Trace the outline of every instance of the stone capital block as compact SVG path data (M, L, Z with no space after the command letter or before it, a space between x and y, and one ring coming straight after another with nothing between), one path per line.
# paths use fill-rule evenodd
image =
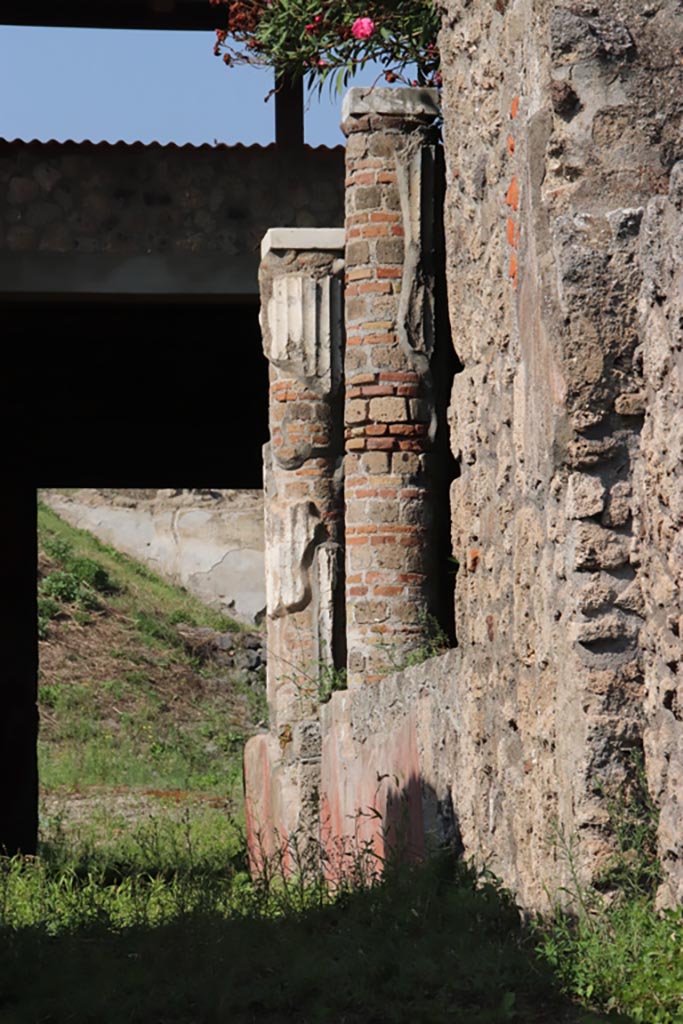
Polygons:
M345 95L342 106L342 122L352 117L366 117L370 115L389 116L410 119L417 118L429 121L435 120L440 115L439 91L434 88L420 88L352 87Z
M265 259L269 253L278 251L317 252L335 252L343 255L345 240L344 228L308 228L282 227L269 229L264 236L261 245L261 259Z

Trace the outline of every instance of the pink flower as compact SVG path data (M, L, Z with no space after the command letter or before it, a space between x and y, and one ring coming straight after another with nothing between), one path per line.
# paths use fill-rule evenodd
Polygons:
M351 30L354 37L359 40L369 39L375 33L375 23L370 17L359 17L354 22Z

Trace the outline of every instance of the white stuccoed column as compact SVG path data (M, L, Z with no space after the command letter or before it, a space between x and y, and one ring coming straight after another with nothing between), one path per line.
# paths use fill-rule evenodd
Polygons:
M260 273L261 323L264 351L270 365L269 442L264 449L265 522L267 616L269 735L252 738L245 751L247 827L253 852L256 834L277 832L283 840L297 829L315 832L320 763L320 736L318 714L321 687L332 671L345 665L343 520L343 229L286 229L269 230L263 241Z

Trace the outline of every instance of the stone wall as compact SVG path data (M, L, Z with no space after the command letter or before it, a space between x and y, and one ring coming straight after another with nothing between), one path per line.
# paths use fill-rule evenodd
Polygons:
M645 749L650 790L660 808L659 829L660 852L666 877L661 896L666 904L683 901L683 697L683 189L683 163L672 168L669 196L658 196L648 203L641 232L641 264L644 276L641 303L642 352L644 384L643 403L646 410L636 482L636 521L641 565L640 572L646 612L641 638L644 654L646 693Z
M74 527L87 530L103 542L129 555L228 615L250 624L260 621L265 611L265 585L263 523L263 495L261 491L112 491L82 490L75 493L42 492L41 497L55 512Z
M660 808L660 841L667 878L662 901L682 894L680 788L683 777L683 733L680 728L681 536L681 246L680 125L683 112L683 21L678 0L550 3L545 0L446 0L442 38L448 300L453 341L459 363L450 404L451 446L460 468L451 490L452 544L457 567L455 621L458 650L409 671L378 679L361 620L353 619L372 577L388 588L404 583L397 564L393 582L371 556L361 565L347 552L347 612L351 687L320 710L318 835L328 844L341 835L370 842L386 853L388 826L421 854L428 833L451 837L474 862L492 867L525 906L543 908L571 882L570 867L587 883L611 857L610 797L637 785L637 757L644 747L649 784ZM400 330L388 261L378 248L397 221L392 175L400 165L391 133L369 114L363 140L350 132L347 187L347 550L400 517L401 495L392 484L379 492L390 465L366 461L384 451L369 439L392 439L391 426L410 420L397 392L376 392L388 367L381 361L382 346ZM412 292L406 307L413 322L425 323L421 297ZM393 608L386 618L401 648L402 614ZM395 278L405 281L411 256L405 247ZM357 490L357 467L368 477L367 494ZM363 349L374 332L378 362ZM386 501L375 523L371 501ZM391 417L377 402L391 398Z
M548 840L558 828L577 839L583 877L599 869L610 848L603 791L628 782L632 751L642 743L644 679L639 637L644 613L632 519L632 478L639 450L643 405L637 310L642 275L637 248L644 203L664 190L681 141L676 129L683 111L682 68L675 58L683 27L676 2L549 3L545 0L507 0L497 4L449 1L443 33L445 142L448 184L446 220L450 312L456 349L463 366L452 391L452 442L462 470L453 488L454 551L460 566L456 586L456 627L462 655L462 680L469 704L465 777L455 804L465 848L490 862L527 904L542 902L541 883L561 884L565 868Z
M370 685L335 694L321 710L320 836L332 859L338 849L352 853L370 844L380 858L402 855L418 857L447 843L462 848L452 802L459 796L459 752L467 721L462 704L462 690L453 683L459 677L460 655L456 650L389 677Z
M259 245L264 232L272 224L311 226L343 223L343 149L307 148L288 150L284 160L276 147L146 145L74 143L0 142L0 287L4 290L79 288L68 278L67 255L75 267L84 255L90 261L81 269L81 290L108 290L122 259L135 260L136 275L151 278L150 290L154 290L155 279L176 281L176 290L211 290L211 275L223 273L222 290L255 292ZM181 274L175 268L192 258L200 281L187 271ZM240 274L240 263L249 265L251 283ZM124 290L136 290L134 277L123 280ZM240 280L237 287L225 278L227 271ZM165 273L156 267L163 260Z

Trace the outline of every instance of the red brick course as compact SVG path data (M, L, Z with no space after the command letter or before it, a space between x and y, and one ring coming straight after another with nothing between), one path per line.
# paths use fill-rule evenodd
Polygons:
M399 305L404 273L401 240L405 234L396 168L396 148L406 144L406 121L374 116L347 123L346 234L347 323L345 429L346 470L345 491L348 677L351 687L375 681L401 661L402 654L421 642L427 610L428 522L430 493L428 485L430 390L408 345L400 345Z

